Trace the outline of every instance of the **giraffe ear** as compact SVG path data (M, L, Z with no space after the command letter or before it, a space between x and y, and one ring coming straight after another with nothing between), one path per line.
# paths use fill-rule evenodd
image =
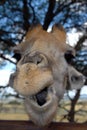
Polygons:
M59 40L57 41L61 40L64 44L66 40L66 33L63 27L61 26L63 25L57 24L55 25L54 25L52 29L52 33L56 38L57 39Z
M51 33L53 36L54 37L55 37L59 45L58 45L63 52L65 52L67 47L66 42L66 33L64 29L61 25L57 24L59 25L54 25L52 29Z
M14 81L14 79L16 75L16 73L14 73L10 75L9 84L9 86L13 87Z
M86 77L84 76L74 68L71 66L69 66L68 69L68 74L69 80L68 78L69 84L69 88L72 89L81 89L79 88L83 87L84 83L85 85Z

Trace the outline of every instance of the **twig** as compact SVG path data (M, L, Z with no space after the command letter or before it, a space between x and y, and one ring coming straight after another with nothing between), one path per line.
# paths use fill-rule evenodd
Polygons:
M16 62L14 62L10 59L6 57L1 53L0 56L1 58L10 62L16 65Z

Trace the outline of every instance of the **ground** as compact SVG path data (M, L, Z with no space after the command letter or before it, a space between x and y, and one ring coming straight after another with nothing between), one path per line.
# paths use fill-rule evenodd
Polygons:
M8 101L10 102L0 101L0 120L29 120L28 113L27 115L22 99L21 101L19 100L13 100L11 101L12 100ZM85 100L79 100L77 104L75 109L76 109L77 112L76 113L75 120L78 122L83 122L87 121L87 115L86 117L87 111L87 101ZM62 108L58 109L56 119L55 117L55 121L58 121L67 122L67 119L62 118L67 114L66 108L68 111L70 107L70 103L69 100L65 101L66 100L62 100L60 104L62 106L60 107ZM79 110L81 111L78 111Z

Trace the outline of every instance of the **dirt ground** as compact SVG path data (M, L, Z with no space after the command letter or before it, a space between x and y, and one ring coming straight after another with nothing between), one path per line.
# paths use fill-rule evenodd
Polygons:
M11 101L8 103L4 102L0 102L0 120L29 120L29 118L28 114L27 114L24 106L23 101L19 102L15 101ZM75 111L76 109L76 114L75 118L76 122L83 122L87 121L87 101L82 100L84 101L79 101L77 105L76 106ZM65 118L64 119L64 115L68 114L67 113L67 110L71 109L70 108L70 102L68 101L61 101L60 105L61 107L62 108L58 108L57 115L54 120L56 121L67 122L69 121Z

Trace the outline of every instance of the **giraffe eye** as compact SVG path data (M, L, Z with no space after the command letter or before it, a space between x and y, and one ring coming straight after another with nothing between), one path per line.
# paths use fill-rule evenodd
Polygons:
M74 54L73 56L72 51L67 51L64 56L68 64L72 64L73 60L75 59Z
M18 61L17 62L21 59L21 54L19 53L15 53L13 57L14 58Z

